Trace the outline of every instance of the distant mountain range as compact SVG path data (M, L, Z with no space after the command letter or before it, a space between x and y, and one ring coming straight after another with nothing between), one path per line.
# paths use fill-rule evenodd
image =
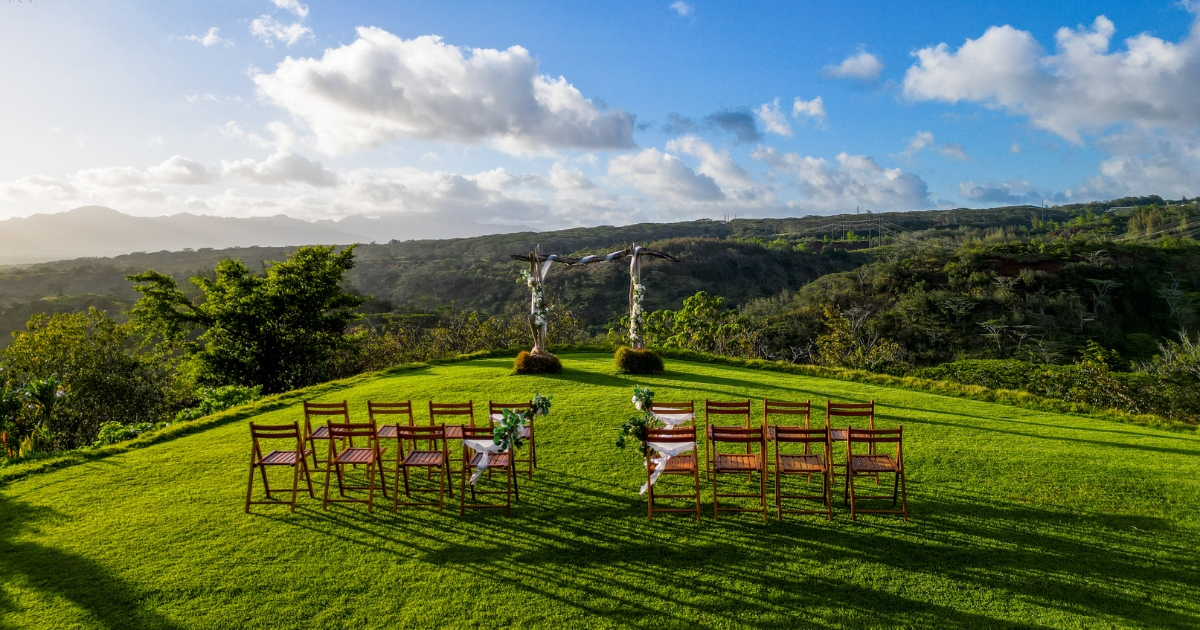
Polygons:
M374 218L354 216L335 221L327 220L308 222L283 215L253 218L231 218L184 213L157 217L134 217L106 207L86 206L62 213L42 214L0 221L0 265L25 264L68 259L115 256L137 252L210 248L363 243L479 236L531 230L517 225L485 225L454 217L397 213Z

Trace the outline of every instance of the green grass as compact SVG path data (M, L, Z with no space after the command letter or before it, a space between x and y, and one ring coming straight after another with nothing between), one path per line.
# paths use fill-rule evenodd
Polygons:
M305 496L295 515L280 507L259 505L251 516L242 512L250 442L244 416L168 441L12 481L0 489L0 626L9 627L672 627L1200 627L1200 436L1078 416L1049 413L870 385L669 359L665 377L627 377L616 374L609 354L564 354L561 376L510 376L510 357L448 364L321 389L320 401L349 399L355 412L364 416L366 399L475 400L526 398L536 391L555 395L552 415L538 424L540 467L508 519L494 511L439 516L434 508L408 508L395 515L381 497L372 515L362 506L321 508ZM712 518L710 496L701 522L671 514L648 521L637 489L645 476L634 453L614 449L615 427L630 414L633 383L650 385L660 400L752 398L878 400L880 426L904 425L912 521L868 516L853 524L839 499L834 522L801 516L765 523L751 514ZM298 403L258 415L262 422L301 420Z

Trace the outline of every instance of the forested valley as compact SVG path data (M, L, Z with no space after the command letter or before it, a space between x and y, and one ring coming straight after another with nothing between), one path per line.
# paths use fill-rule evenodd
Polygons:
M523 264L510 258L540 245L542 252L578 257L639 243L679 259L649 261L643 269L647 345L724 356L843 368L1025 391L1050 398L1195 423L1200 406L1200 204L1145 197L1079 205L652 224L331 247L251 248L132 254L108 259L83 259L0 269L0 329L5 347L0 364L0 436L9 459L110 444L268 394L403 363L529 344L529 291L520 277ZM628 265L603 263L579 267L554 266L546 282L551 344L594 344L614 347L628 341Z

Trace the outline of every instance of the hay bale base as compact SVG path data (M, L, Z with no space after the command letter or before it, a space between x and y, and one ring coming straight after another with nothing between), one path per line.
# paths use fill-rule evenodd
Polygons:
M533 354L527 351L523 351L518 354L514 363L514 374L558 374L562 372L562 366L560 361L554 354Z
M620 372L627 374L650 375L659 375L665 372L663 360L657 353L649 349L636 349L626 346L621 346L615 353L614 360Z

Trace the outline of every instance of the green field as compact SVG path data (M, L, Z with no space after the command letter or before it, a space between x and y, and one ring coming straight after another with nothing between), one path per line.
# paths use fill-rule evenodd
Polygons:
M381 496L372 515L361 505L321 510L320 503L304 496L295 514L282 507L257 506L254 515L242 513L250 444L245 421L233 421L146 448L19 480L0 488L0 627L29 627L650 627L1200 627L1200 438L1191 432L1174 432L868 385L669 360L667 376L634 379L617 374L606 354L563 355L565 373L550 377L510 377L511 358L440 365L323 390L320 401L349 400L355 413L365 417L365 400L456 400L526 399L536 391L555 396L551 417L538 419L539 467L509 519L501 513L408 508L395 515ZM702 523L682 514L647 519L637 490L645 475L634 453L614 448L615 427L630 414L633 384L649 384L660 400L753 398L761 414L761 398L877 400L881 428L904 424L911 521L867 515L854 524L838 499L834 522L802 515L765 523L753 514L712 516L709 495ZM258 416L264 423L301 420L299 405Z

